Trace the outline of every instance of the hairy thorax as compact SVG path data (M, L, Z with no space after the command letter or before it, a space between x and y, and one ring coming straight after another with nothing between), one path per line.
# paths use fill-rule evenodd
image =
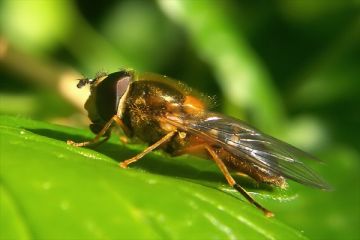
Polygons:
M133 84L126 104L126 108L123 115L125 124L129 127L130 131L133 135L147 143L151 144L157 141L169 132L177 130L179 129L167 121L167 117L171 116L180 118L184 117L189 118L194 117L202 113L204 109L204 105L200 100L179 90L160 82L146 81L138 81ZM179 130L179 134L175 135L172 140L163 146L164 150L172 154L175 149L178 149L187 145L190 134L185 134Z

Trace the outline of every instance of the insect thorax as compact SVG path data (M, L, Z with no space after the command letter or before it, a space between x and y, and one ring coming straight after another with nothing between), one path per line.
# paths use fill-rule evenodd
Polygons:
M186 100L186 96L183 92L164 83L146 80L142 81L136 81L132 83L126 102L126 106L123 115L123 121L129 128L133 135L150 144L155 142L169 132L177 129L177 128L165 121L167 115L178 116L186 114L183 104ZM168 145L183 145L186 140L176 137ZM173 146L169 148L174 148L178 146Z

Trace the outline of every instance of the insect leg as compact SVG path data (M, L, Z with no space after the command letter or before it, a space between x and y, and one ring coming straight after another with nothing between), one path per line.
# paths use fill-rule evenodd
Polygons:
M119 124L118 121L119 119L121 121L117 115L114 115L104 126L101 130L95 137L95 138L89 141L81 142L77 143L71 140L69 140L68 139L67 144L78 147L82 147L89 146L97 144L102 143L108 140L110 136L106 136L106 138L100 142L100 138L106 133L111 126L114 121L118 124Z
M162 144L170 140L177 132L176 130L168 133L163 137L159 140L150 146L140 153L129 159L119 163L119 166L123 168L127 168L128 165L132 163L137 161L143 157L147 154L152 151L158 147Z
M116 124L119 125L125 134L126 135L131 135L131 131L129 129L120 118L116 115L114 115L113 119L112 117L113 122L114 120Z
M245 197L250 203L254 205L259 209L268 217L272 217L274 214L270 211L265 208L258 203L247 193L245 189L240 186L233 178L230 174L226 166L219 156L216 153L210 146L206 145L205 144L205 148L222 172L229 184L229 185L233 187Z
M260 183L261 182L257 180L251 176L243 172L235 172L234 174L241 177L250 180L248 181L252 181L250 182L257 187L259 187Z

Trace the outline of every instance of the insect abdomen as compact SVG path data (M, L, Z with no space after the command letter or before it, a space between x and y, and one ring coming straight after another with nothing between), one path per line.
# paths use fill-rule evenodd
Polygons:
M259 167L255 166L250 162L245 159L242 159L238 156L236 156L232 154L223 148L219 147L221 148L216 148L216 152L220 158L224 161L225 165L230 169L236 172L243 173L249 176L258 182L260 182L272 184L276 186L283 187L281 188L286 187L286 183L284 178L281 176L272 174L268 171Z

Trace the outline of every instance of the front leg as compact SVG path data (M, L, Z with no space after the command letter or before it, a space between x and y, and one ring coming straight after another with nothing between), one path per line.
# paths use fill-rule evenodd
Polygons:
M67 140L67 144L78 147L94 146L95 145L106 142L109 139L110 135L104 137L106 138L101 141L100 142L101 136L102 138L111 127L114 121L117 125L118 125L123 128L123 124L124 125L121 120L117 115L114 115L104 126L100 131L95 137L95 138L89 141L81 142L75 142L71 140Z

